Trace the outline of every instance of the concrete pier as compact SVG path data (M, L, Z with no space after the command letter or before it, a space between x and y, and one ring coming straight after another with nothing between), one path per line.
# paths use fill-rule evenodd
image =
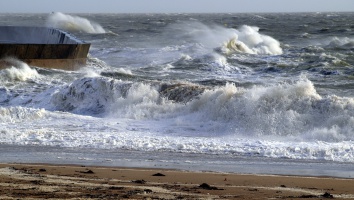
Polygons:
M49 68L55 68L69 70L74 70L86 64L87 55L90 47L90 44L77 39L68 33L54 28L38 27L1 26L0 27L0 59L4 59L10 57L18 59L30 65L35 66ZM0 67L4 67L5 62L0 60Z

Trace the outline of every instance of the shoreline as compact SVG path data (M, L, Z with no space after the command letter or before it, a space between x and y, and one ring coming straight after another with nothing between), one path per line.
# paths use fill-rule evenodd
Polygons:
M0 181L1 199L28 199L32 198L39 199L44 199L48 198L57 199L149 199L264 199L268 198L279 199L300 199L317 198L354 199L354 179L346 178L297 176L240 174L232 173L198 172L179 170L148 168L116 167L92 166L76 165L0 163Z
M0 145L1 154L0 159L2 163L49 163L55 165L76 165L130 168L170 169L200 172L214 172L244 174L260 174L294 176L329 177L348 178L354 178L354 167L352 163L343 163L331 161L306 160L279 159L260 157L245 157L234 155L191 154L187 153L169 152L153 152L126 150L115 150L76 148L50 147L6 145Z

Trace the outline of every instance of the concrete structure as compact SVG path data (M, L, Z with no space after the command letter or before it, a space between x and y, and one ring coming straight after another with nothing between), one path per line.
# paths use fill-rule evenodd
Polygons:
M8 26L0 26L0 60L0 67L6 67L6 63L5 58L10 57L16 58L25 62L30 65L48 68L56 68L68 70L73 70L77 69L81 66L86 64L87 55L90 47L90 44L79 40L67 33L58 29L42 27L30 27Z

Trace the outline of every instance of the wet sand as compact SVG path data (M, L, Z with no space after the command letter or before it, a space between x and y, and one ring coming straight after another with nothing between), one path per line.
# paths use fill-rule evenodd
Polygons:
M0 164L0 199L310 199L354 199L354 179L346 179L326 177L273 176L269 175L249 175L224 173L202 172L194 172L160 169L100 167L65 165L23 164Z

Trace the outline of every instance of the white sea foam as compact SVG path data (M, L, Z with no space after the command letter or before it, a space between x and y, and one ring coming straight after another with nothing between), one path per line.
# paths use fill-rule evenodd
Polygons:
M48 17L46 24L48 27L52 27L61 29L72 32L76 32L97 33L106 33L106 32L102 27L102 26L85 18L80 17L78 16L74 16L66 14L64 14L60 12L54 12L56 13L51 13Z
M117 46L104 35L87 36L100 46L92 52L94 56L114 64L110 66L95 58L90 58L86 69L74 72L40 69L40 80L35 73L22 81L4 74L7 86L0 87L0 144L52 146L99 149L129 149L141 151L166 151L207 154L227 154L246 156L281 158L330 160L354 163L354 102L350 95L346 98L336 95L320 95L311 80L296 77L303 70L297 71L298 67L321 64L330 61L337 62L333 49L346 52L348 43L350 49L350 38L340 37L330 47L331 38L311 49L297 48L290 45L290 52L283 56L257 56L248 54L281 54L280 42L261 33L256 27L244 26L236 29L191 22L191 26L182 28L180 32L174 32L163 42L163 47L143 45L137 42L133 31L121 32L121 36L128 41ZM280 69L281 73L274 72L258 72L253 68L271 67L294 61L290 71ZM237 71L237 67L250 69L253 77L247 76L237 79L231 72ZM305 68L316 84L328 83L339 79L328 79L321 77L313 77L312 69ZM282 41L289 44L294 38L287 38L283 34ZM350 54L345 54L339 59L346 59L350 64ZM104 72L109 76L112 71L113 78L102 77ZM312 39L320 37L310 30ZM343 79L345 84L350 82L347 75ZM220 84L228 79L235 83ZM346 68L345 74L352 74L350 68ZM167 88L162 92L165 85L173 87ZM321 85L321 91L328 88ZM121 29L128 30L130 25ZM10 72L1 69L1 73ZM345 92L349 88L339 89Z
M352 133L354 129L354 99L350 98L343 98L335 96L321 97L316 91L312 83L306 79L292 84L284 84L268 87L258 86L248 90L239 89L232 85L228 85L217 90L212 90L204 92L198 99L189 103L191 109L200 112L200 116L205 116L204 120L227 122L228 133L233 134L249 135L267 137L291 137L299 141L311 139L315 141L320 140L331 142L347 140L352 140L354 136Z
M354 39L353 37L349 37L331 36L333 37L329 37L318 39L314 39L310 40L310 44L312 44L307 48L312 48L310 49L315 50L317 49L322 50L322 48L327 48L346 49L350 49L354 47Z
M354 162L354 145L349 141L336 142L314 141L307 141L299 142L294 140L284 139L285 140L244 137L238 135L212 136L207 137L193 136L193 133L200 132L200 128L196 126L192 127L199 130L189 129L189 135L181 135L178 133L164 132L165 121L142 121L138 122L119 118L95 118L88 116L79 116L66 113L46 113L46 119L39 118L35 121L22 121L21 124L16 124L17 128L13 129L11 124L3 124L0 128L0 141L5 144L53 146L89 148L100 149L127 149L143 151L165 151L208 154L232 154L248 156L262 156L274 158L308 159L323 160L330 160L344 162ZM45 120L46 126L42 127ZM174 126L175 130L180 129Z
M242 25L239 29L235 30L234 36L227 42L222 47L222 51L228 54L236 52L240 52L254 54L262 54L279 55L283 53L282 49L279 42L273 38L259 33L259 28L245 25Z
M9 59L5 59L7 65L5 69L1 70L0 71L0 81L26 81L26 80L35 78L39 77L39 76L38 72L34 69L30 68L27 64L18 60L11 58L7 58Z
M61 89L52 95L51 103L59 110L82 114L98 115L110 118L114 117L141 120L154 120L171 119L164 122L169 125L163 128L166 132L192 136L195 134L208 135L217 133L223 135L232 135L266 137L291 137L295 140L301 141L310 139L314 141L321 140L329 142L345 141L354 139L354 117L354 99L335 96L321 97L317 92L312 83L306 79L295 82L269 86L256 86L250 89L238 88L231 83L218 88L208 89L195 98L186 94L193 94L193 90L197 90L196 86L190 85L185 85L179 90L174 90L173 98L180 100L184 98L189 101L185 103L177 103L172 99L168 100L159 93L159 87L146 83L134 83L114 80L106 78L95 77L80 79ZM144 127L148 130L152 127Z
M262 156L276 158L331 160L345 162L354 162L354 146L352 142L354 129L354 100L350 98L343 98L335 96L321 97L316 91L312 83L305 78L293 83L287 83L269 86L257 86L248 89L235 87L234 83L212 89L208 89L196 98L186 103L178 103L164 98L159 95L158 87L147 83L133 83L98 77L87 77L75 81L70 85L61 88L51 97L51 101L57 109L67 112L52 112L41 109L31 109L19 107L4 108L0 110L1 116L0 139L4 144L37 145L107 149L122 148L143 151L166 151L211 154L234 154L248 156ZM102 113L98 116L94 117L95 113Z
M177 30L180 29L184 31L182 34L193 38L204 45L205 47L216 48L220 48L222 52L228 54L240 52L244 53L255 54L261 54L278 55L283 53L282 49L279 42L275 39L269 36L259 33L259 28L257 27L245 25L240 26L238 29L224 27L216 25L207 25L197 22L190 22L176 25L175 26Z
M44 117L45 113L45 110L43 109L30 109L22 107L16 106L18 107L0 107L0 124L3 123L12 123L26 121L30 121Z
M354 38L344 37L331 37L328 42L324 44L328 44L327 47L335 48L339 48L350 49L354 47Z
M102 78L88 77L90 78L79 79L75 81L71 84L63 87L52 95L51 102L54 106L56 110L67 111L83 114L94 114L101 113L105 111L106 107L113 99L118 98L122 95L120 90L116 87L114 91L114 80L109 80ZM122 87L124 88L124 84Z

